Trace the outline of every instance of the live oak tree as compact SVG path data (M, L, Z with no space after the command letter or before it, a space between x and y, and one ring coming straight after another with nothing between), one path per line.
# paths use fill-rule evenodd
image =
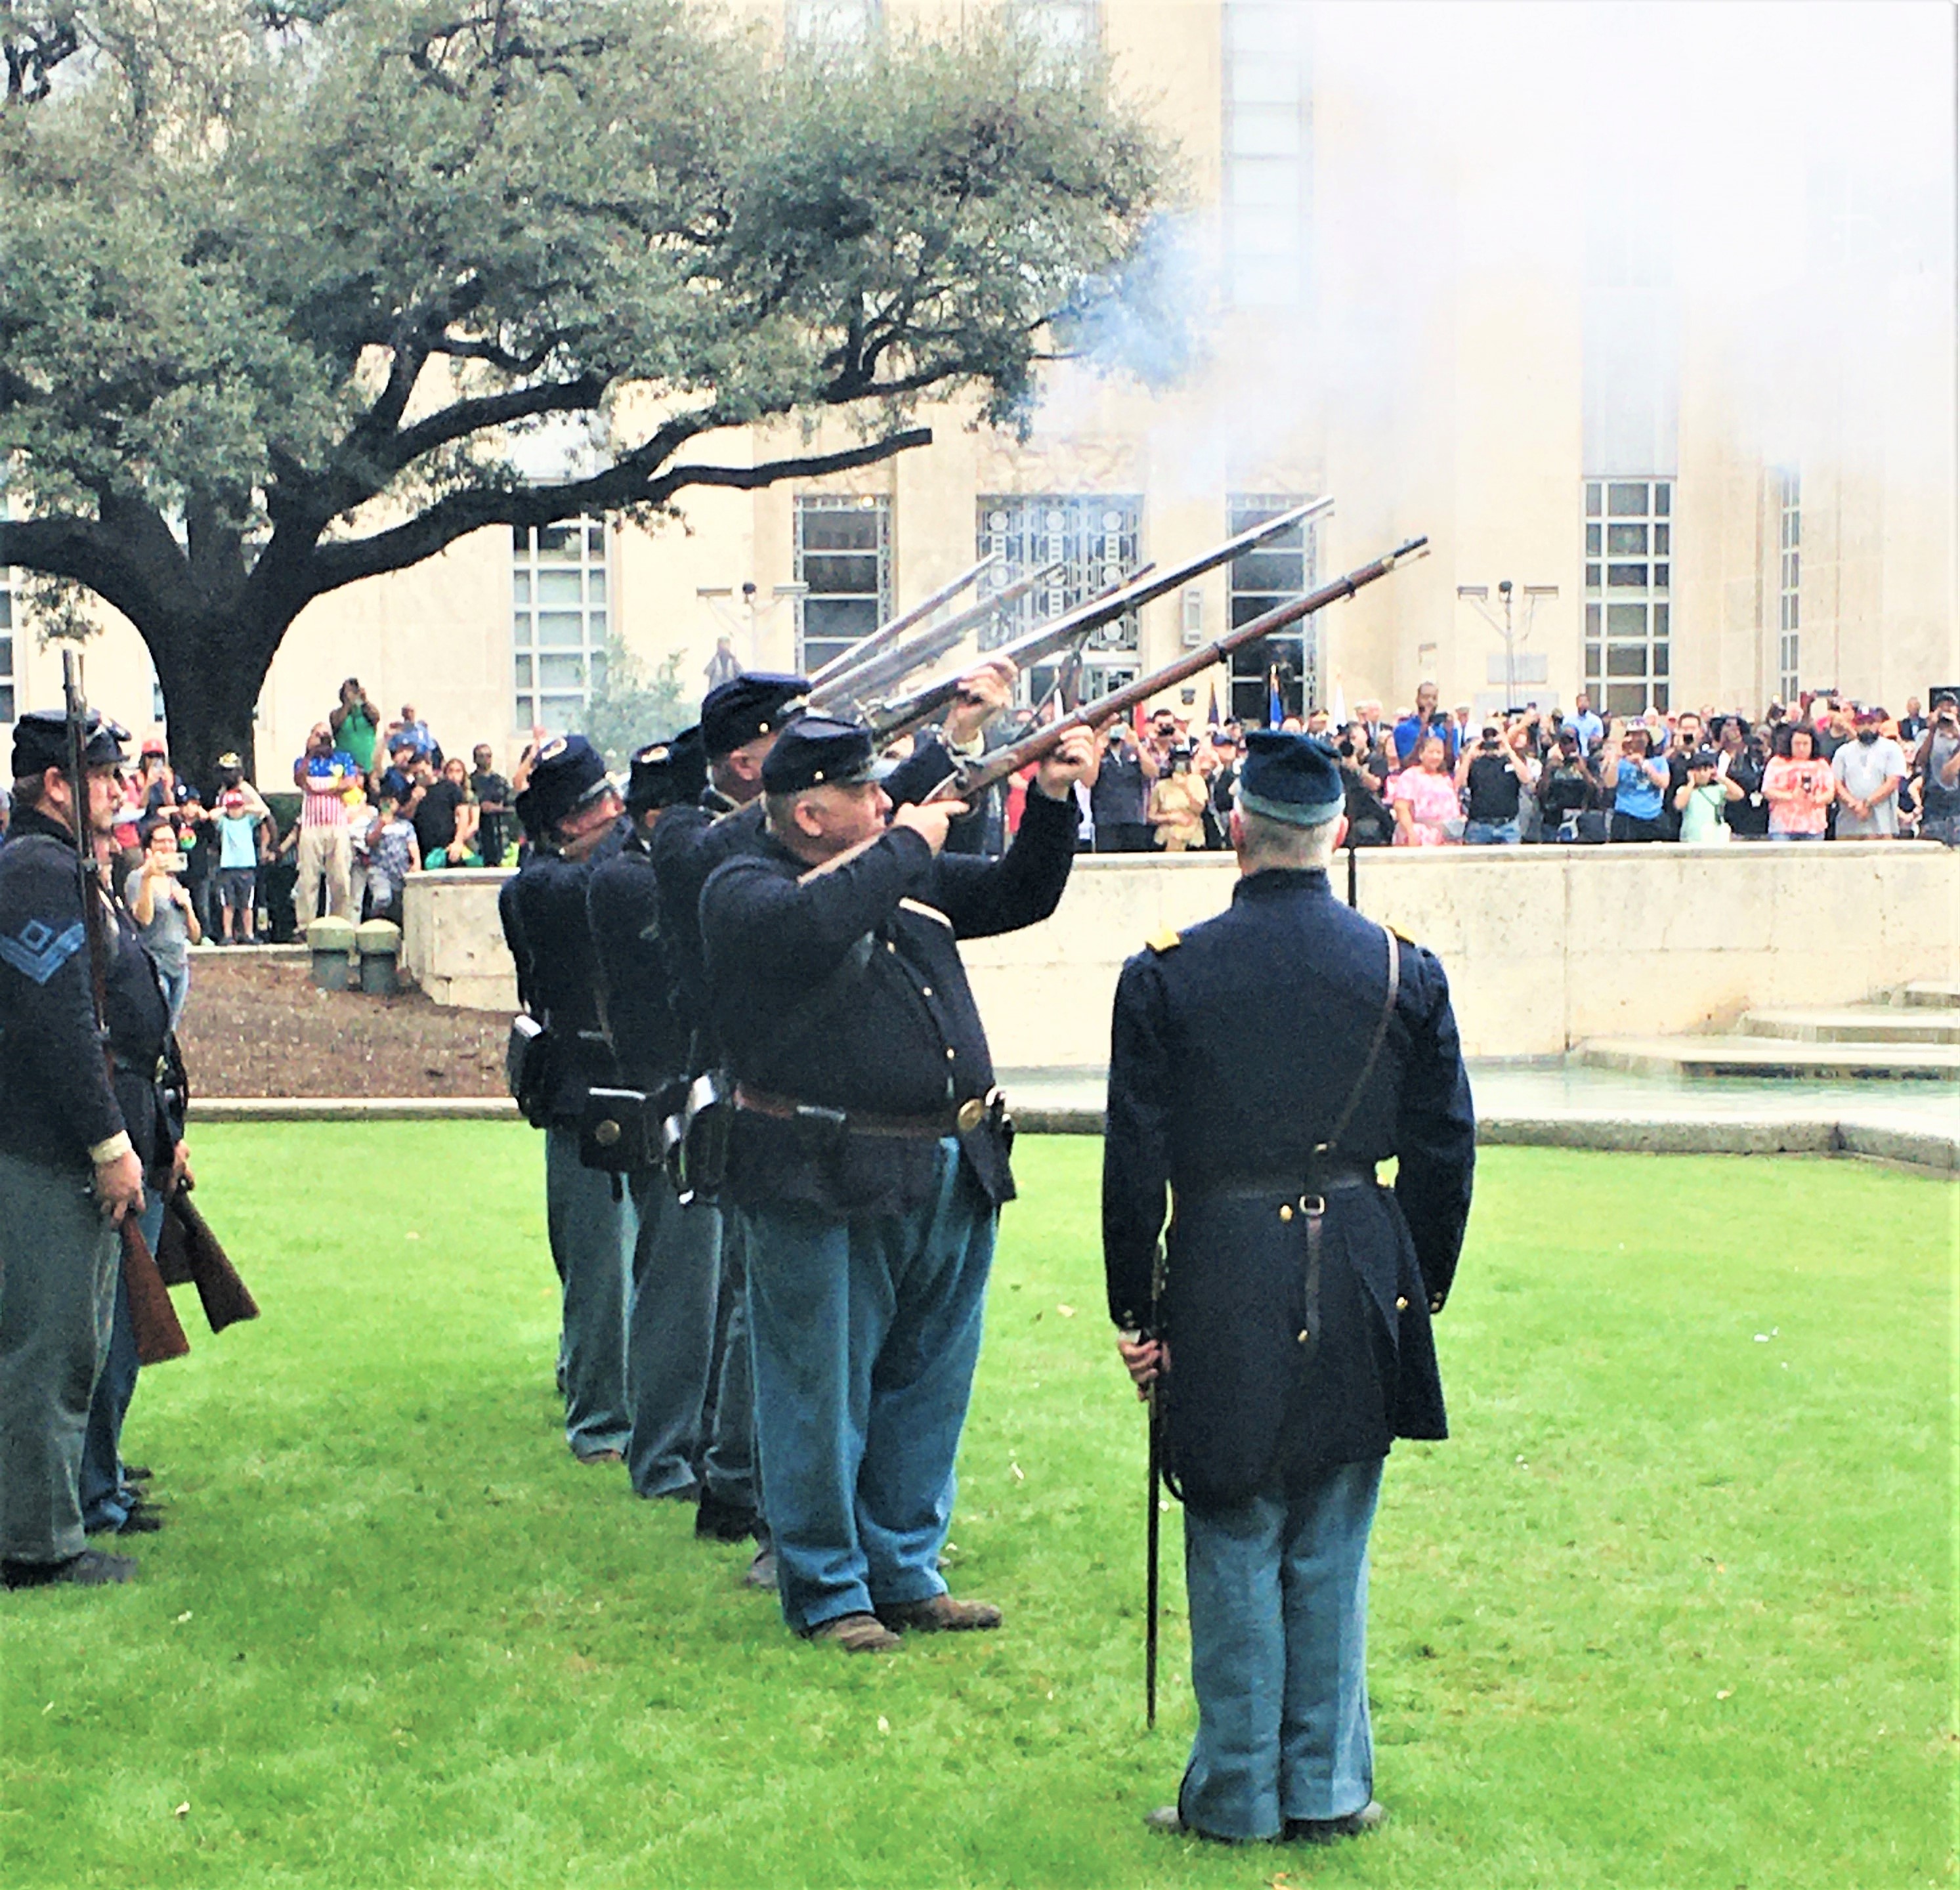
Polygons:
M1112 97L1098 61L1049 53L1001 8L952 37L895 37L828 57L670 0L0 0L0 471L11 492L0 561L94 592L132 620L154 659L178 764L196 777L225 749L250 752L252 710L282 636L313 599L429 557L466 533L601 513L654 515L693 486L749 488L881 460L930 436L905 424L921 399L965 392L994 423L1025 416L1039 363L1121 285L1164 191L1165 152ZM795 416L784 455L741 468L716 463L716 430ZM517 470L526 429L586 431L590 450L544 483ZM829 410L852 417L851 446L816 452L808 423Z

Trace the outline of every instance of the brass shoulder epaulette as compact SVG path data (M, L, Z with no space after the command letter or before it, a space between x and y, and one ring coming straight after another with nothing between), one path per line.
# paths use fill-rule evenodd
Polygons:
M1146 941L1148 948L1154 953L1162 955L1174 949L1181 943L1181 934L1174 928L1166 928L1149 937Z
M1421 949L1417 942L1410 937L1398 928L1390 925L1388 928L1402 944L1414 949Z

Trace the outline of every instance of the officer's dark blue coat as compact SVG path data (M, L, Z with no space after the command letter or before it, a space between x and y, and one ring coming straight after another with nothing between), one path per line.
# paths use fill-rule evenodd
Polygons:
M600 968L588 920L586 896L593 868L617 844L609 840L599 855L575 863L540 848L499 892L500 918L517 966L520 995L527 1009L549 1032L549 1112L555 1123L571 1125L581 1118L587 1090L619 1083L617 1063L603 1036L598 998Z
M75 848L68 829L36 810L18 813L0 853L0 1148L50 1167L88 1169L90 1148L126 1129L147 1170L166 1165L182 1125L167 1118L156 1079L168 1039L168 1010L150 958L132 921L110 902L104 901L106 1026L117 1069L112 1084L96 1030Z
M1323 870L1266 870L1239 880L1230 910L1128 961L1115 998L1105 1148L1103 1217L1110 1312L1119 1327L1152 1326L1152 1265L1171 1198L1165 1288L1153 1321L1172 1354L1161 1409L1169 1464L1188 1502L1212 1508L1245 1500L1274 1476L1382 1456L1394 1437L1441 1438L1446 1424L1429 1320L1449 1293L1468 1214L1475 1123L1443 969L1427 951L1402 944L1399 993L1378 1061L1335 1154L1351 1168L1398 1158L1395 1189L1349 1185L1325 1192L1319 1340L1305 1345L1306 1192L1312 1148L1328 1138L1362 1069L1387 996L1386 934L1332 898Z

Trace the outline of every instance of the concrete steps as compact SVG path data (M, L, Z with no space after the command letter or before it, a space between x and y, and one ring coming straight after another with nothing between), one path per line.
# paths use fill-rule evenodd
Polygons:
M1736 1029L1742 1036L1802 1042L1930 1045L1960 1044L1960 1010L1888 1004L1849 1006L1838 1009L1772 1009L1748 1012L1739 1020Z
M1740 1033L1667 1038L1597 1039L1580 1045L1577 1058L1584 1065L1636 1074L1697 1079L1729 1077L1818 1081L1911 1079L1960 1083L1960 1042L1863 1042L1780 1037Z
M1960 982L1921 981L1906 985L1893 997L1895 1004L1910 1007L1960 1010Z

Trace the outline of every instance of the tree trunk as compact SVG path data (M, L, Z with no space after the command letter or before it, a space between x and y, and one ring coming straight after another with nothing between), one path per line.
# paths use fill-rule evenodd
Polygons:
M219 756L234 753L240 756L246 779L256 778L254 711L282 633L231 619L199 619L139 625L156 668L164 701L167 737L171 762L180 782L197 785L209 804L218 782ZM275 780L274 791L287 784Z

